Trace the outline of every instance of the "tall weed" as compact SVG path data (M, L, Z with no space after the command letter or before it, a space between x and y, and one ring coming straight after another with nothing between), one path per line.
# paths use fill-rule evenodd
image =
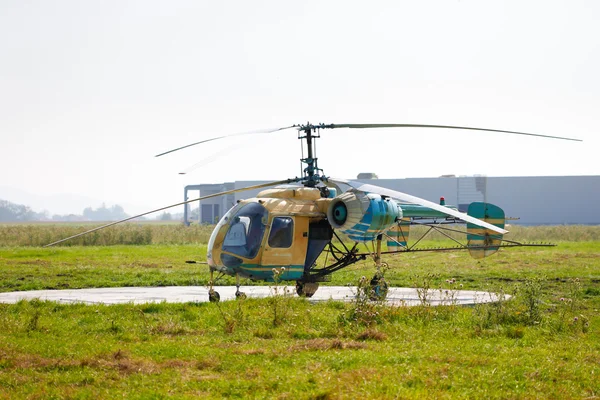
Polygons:
M383 322L382 315L382 311L385 307L385 299L374 295L374 289L369 280L363 275L357 284L355 296L347 309L339 315L338 321L342 326L353 325L358 325L370 327Z
M292 300L292 295L287 286L281 286L281 277L286 270L285 266L280 268L273 268L273 285L270 287L271 291L271 296L268 297L268 301L272 314L272 323L274 327L280 326L282 324L287 321L292 306L290 303Z

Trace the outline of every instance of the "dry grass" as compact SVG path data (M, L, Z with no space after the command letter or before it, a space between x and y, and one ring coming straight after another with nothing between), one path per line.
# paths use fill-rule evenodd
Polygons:
M3 356L4 368L14 370L21 370L62 371L77 369L86 367L104 370L114 370L124 375L135 374L150 374L159 373L162 367L168 367L173 368L177 363L173 364L169 361L164 363L157 363L147 359L133 358L126 352L119 349L114 353L93 357L88 357L80 359L42 357L34 354L15 354ZM185 368L182 364L180 367Z
M354 341L346 341L339 339L321 339L315 339L307 340L301 343L295 345L290 348L290 351L314 351L337 350L341 350L348 349L352 350L368 348L366 344Z
M160 224L126 223L98 231L61 243L60 246L92 246L125 245L174 244L190 244L207 243L214 226L210 225L194 225L187 227L182 224ZM84 224L80 225L72 224L0 224L0 246L44 246L48 244L86 231L104 224L100 223L96 225Z
M388 339L388 337L386 334L375 329L369 328L364 331L357 336L357 340L366 341L364 340L384 341Z

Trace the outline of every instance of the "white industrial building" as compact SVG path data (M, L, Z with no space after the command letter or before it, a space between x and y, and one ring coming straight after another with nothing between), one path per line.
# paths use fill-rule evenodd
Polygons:
M360 181L402 192L436 202L443 196L448 204L458 206L463 212L472 201L483 201L495 204L504 209L507 217L520 218L510 223L526 225L552 225L575 224L600 225L600 176L560 176L526 177L450 176L435 178L375 179L357 179ZM260 190L251 190L208 199L201 202L198 223L215 223L237 200L254 197ZM269 181L237 181L220 184L203 184L186 186L184 190L185 199L213 194L225 191L265 183ZM188 221L189 205L184 212L184 220ZM191 192L196 192L199 196L191 196Z

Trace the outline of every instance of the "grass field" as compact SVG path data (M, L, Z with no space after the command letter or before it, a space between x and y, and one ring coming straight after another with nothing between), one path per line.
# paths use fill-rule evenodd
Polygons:
M352 303L311 303L306 300L281 296L215 304L208 303L125 305L69 305L35 301L0 305L0 398L288 398L292 399L383 398L594 398L600 397L600 227L514 228L515 240L557 241L558 247L510 249L483 260L473 260L465 253L414 253L387 258L391 268L386 275L392 285L448 290L449 296L458 288L495 291L515 296L506 302L472 307L388 307L359 298ZM153 228L151 244L99 246L83 245L43 248L9 241L5 230L16 226L0 226L0 291L121 286L207 285L208 275L206 265L186 264L185 260L205 260L206 239L197 239L171 225L179 237L169 239L163 228ZM357 284L362 276L372 276L373 265L368 260L334 274L330 285ZM49 238L58 233L44 233L44 228L23 226L11 234L14 241L28 231L32 238ZM233 280L227 277L219 284L231 284ZM444 243L434 239L428 244L439 245ZM114 232L111 240L118 242L118 234Z

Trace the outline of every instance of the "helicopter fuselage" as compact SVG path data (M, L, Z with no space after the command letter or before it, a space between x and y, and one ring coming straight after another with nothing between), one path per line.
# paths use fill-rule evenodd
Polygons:
M262 191L254 198L240 201L226 213L216 226L208 243L207 260L212 271L258 280L272 281L276 277L281 280L309 281L316 279L313 268L318 257L332 240L334 229L343 234L347 240L357 243L375 241L385 233L396 237L398 232L388 232L402 220L403 212L401 205L392 199L377 194L351 190L339 195L335 189L325 190L311 187L287 186ZM357 261L348 259L344 265ZM399 243L406 238L393 239ZM322 270L318 276L325 276Z
M353 189L338 195L336 190L323 190L315 187L281 186L261 191L255 198L239 201L220 220L213 231L208 244L207 261L211 270L229 275L257 280L272 281L276 279L288 281L309 282L321 281L327 275L359 260L346 248L346 258L334 256L336 263L319 270L315 269L318 257L331 242L335 230L345 236L345 240L357 243L379 242L376 253L380 254L381 240L385 236L388 251L397 251L406 248L411 220L416 219L447 218L444 212L420 205L402 204L387 196ZM473 243L486 246L484 256L497 252L500 237L493 235L494 243L490 242L490 234L475 226L469 227L470 239ZM493 214L493 223L503 226L503 211L497 207L482 203L481 210L468 214L476 214L478 218L489 219ZM441 202L445 210L456 211L454 206L446 206L442 197ZM480 256L480 249L471 249L474 255ZM480 241L488 237L488 242ZM381 261L378 255L375 262Z
M237 275L255 280L272 281L274 276L273 268L277 268L279 280L301 280L306 266L311 266L331 238L330 234L322 232L326 220L328 207L332 199L321 197L321 192L315 188L296 187L270 189L260 192L257 197L240 201L225 214L214 229L208 244L207 260L211 269L230 275Z

